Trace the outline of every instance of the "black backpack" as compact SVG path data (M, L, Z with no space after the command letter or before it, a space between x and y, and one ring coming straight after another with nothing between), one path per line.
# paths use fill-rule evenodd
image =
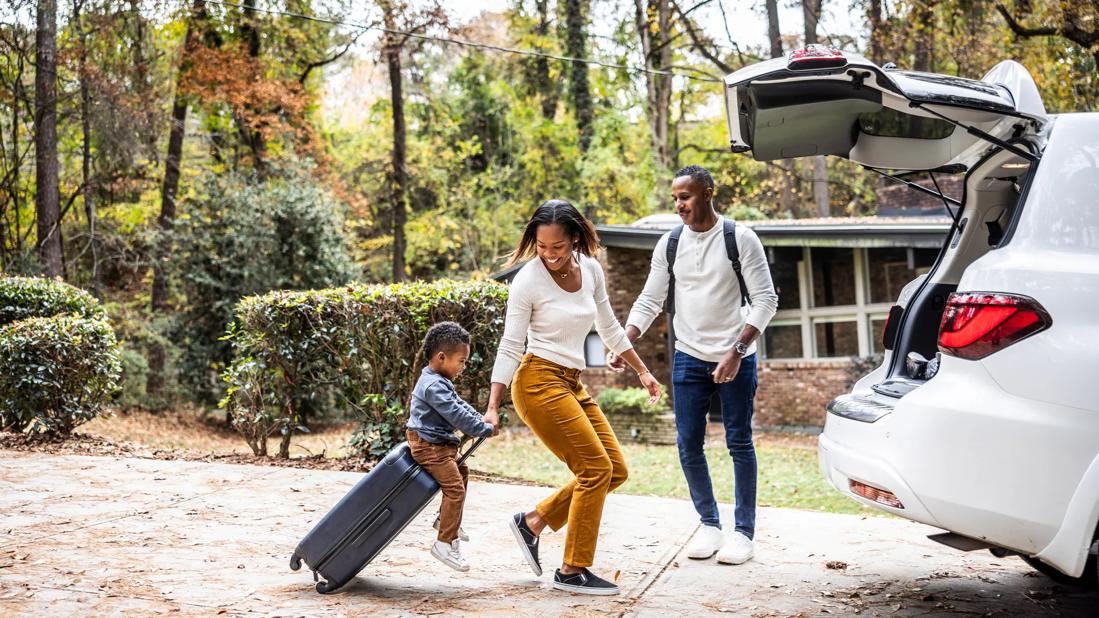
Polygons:
M739 251L735 237L735 221L728 219L724 219L723 234L727 254L737 278L742 298L742 306L750 303L750 297L742 273L741 264L739 258ZM675 312L675 278L673 270L680 236L684 226L681 224L672 230L668 238L666 250L667 266L670 279L665 306L666 313L671 317Z

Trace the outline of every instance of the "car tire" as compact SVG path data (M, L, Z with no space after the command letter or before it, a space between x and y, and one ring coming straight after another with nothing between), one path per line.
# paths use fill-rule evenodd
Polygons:
M1070 576L1049 565L1037 558L1021 555L1021 559L1034 569L1058 583L1071 586L1080 587L1092 590L1099 590L1099 572L1097 572L1097 556L1089 555L1082 574L1077 577Z

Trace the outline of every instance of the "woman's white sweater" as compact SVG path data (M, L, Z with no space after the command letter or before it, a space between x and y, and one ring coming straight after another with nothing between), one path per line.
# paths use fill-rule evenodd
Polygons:
M565 291L554 280L553 275L539 258L532 259L519 270L510 286L504 332L499 346L491 381L509 385L525 351L563 366L580 369L585 369L585 341L593 325L607 348L619 355L633 347L615 316L608 297L604 272L599 261L577 253L573 257L579 260L582 281L580 289L572 293Z

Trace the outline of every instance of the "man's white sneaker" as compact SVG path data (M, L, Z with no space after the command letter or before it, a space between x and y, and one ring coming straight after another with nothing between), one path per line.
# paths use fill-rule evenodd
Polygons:
M738 565L748 561L754 556L754 542L742 533L738 531L734 531L729 537L722 548L718 553L717 558L718 562L724 564Z
M690 543L687 548L687 554L690 559L708 559L721 549L724 543L724 537L720 528L708 525L702 525Z
M456 570L464 572L468 571L470 567L468 563L461 553L459 547L460 541L456 539L450 544L438 540L434 541L430 554L448 566Z

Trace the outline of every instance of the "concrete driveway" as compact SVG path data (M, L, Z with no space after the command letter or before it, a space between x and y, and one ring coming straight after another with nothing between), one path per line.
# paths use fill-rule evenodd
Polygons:
M354 473L150 459L50 455L0 450L0 616L204 615L338 616L473 615L801 616L820 615L1098 615L1099 596L1056 586L1015 559L997 559L986 552L958 553L925 539L934 529L900 520L761 508L756 560L737 568L688 559L680 552L698 525L689 501L618 495L608 500L595 572L616 579L624 594L608 599L564 594L551 590L552 568L560 559L564 534L549 534L543 538L544 577L533 577L503 523L511 513L529 508L548 492L546 488L489 483L472 483L465 525L473 539L464 548L474 568L465 575L447 569L427 554L432 516L425 515L411 525L361 576L335 595L317 595L309 572L291 572L287 561L298 539L359 477Z

